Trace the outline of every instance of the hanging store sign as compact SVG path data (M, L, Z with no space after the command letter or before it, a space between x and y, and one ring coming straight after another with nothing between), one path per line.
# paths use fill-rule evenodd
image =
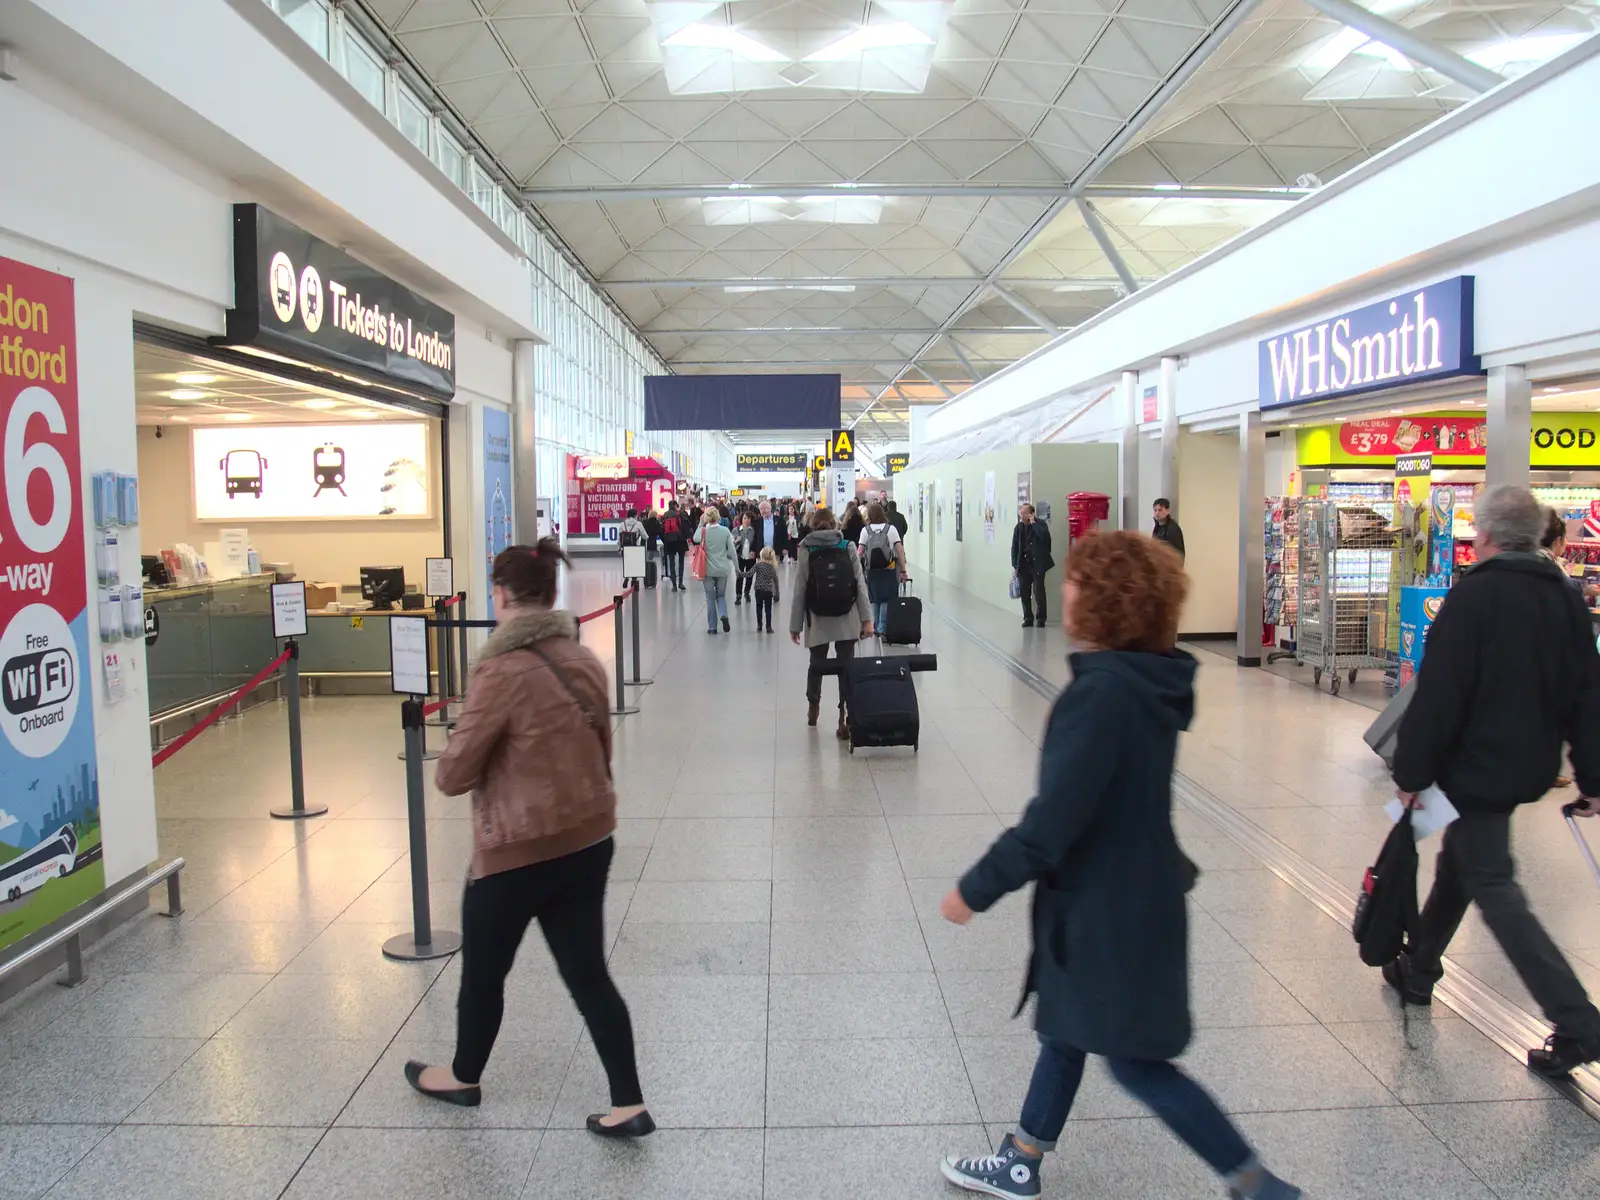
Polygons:
M828 457L833 464L849 463L853 464L855 460L855 450L852 430L840 429L832 432L829 441Z
M736 453L736 472L803 472L806 468L808 457L804 451L777 453Z
M1486 463L1487 423L1483 414L1441 413L1378 418L1297 429L1297 462L1301 469L1334 466L1380 467L1390 465L1400 456L1418 453L1431 454L1435 469L1478 467ZM1543 412L1533 414L1529 450L1530 465L1536 468L1579 468L1600 466L1600 413Z
M0 257L0 413L4 426L4 502L0 504L0 693L4 736L0 738L0 951L64 915L104 890L98 774L92 697L84 696L85 667L89 660L89 608L81 464L74 280ZM98 633L103 642L122 639L121 621L114 626L104 621Z
M1355 395L1454 376L1481 374L1480 360L1473 353L1473 276L1459 276L1261 341L1258 346L1259 407L1265 409Z
M234 205L235 308L228 311L225 344L254 346L384 384L446 400L455 394L455 318L451 313L257 204Z
M891 453L886 456L886 468L891 477L907 469L910 457L908 453Z
M575 477L579 479L627 479L630 473L629 460L626 456L576 456L574 468Z

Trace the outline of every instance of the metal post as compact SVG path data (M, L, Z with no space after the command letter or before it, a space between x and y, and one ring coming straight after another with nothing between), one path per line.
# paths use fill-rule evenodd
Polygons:
M286 808L280 806L270 810L271 816L281 819L302 819L326 814L329 810L326 805L308 808L305 801L303 769L303 750L300 705L301 701L298 664L299 646L295 639L289 639L286 644L289 655L286 665L288 692L288 732L291 805Z
M649 686L654 680L641 678L640 665L640 616L639 612L640 586L636 583L632 591L630 607L631 617L632 651L632 677L625 682L630 686Z
M402 723L405 741L406 781L413 911L413 934L398 934L383 943L382 953L391 959L415 961L444 957L460 949L461 938L458 933L433 929L431 920L427 855L426 813L422 767L425 735L421 699L413 697L402 703Z
M180 873L175 871L167 877L168 908L162 915L169 917L177 917L183 913L181 896Z
M636 714L641 710L636 706L628 706L624 692L624 655L623 608L625 597L619 595L614 597L613 605L614 629L614 658L615 704L611 714L615 716Z
M1236 662L1243 667L1262 666L1262 629L1265 561L1265 432L1259 411L1253 409L1239 414L1239 481L1237 607L1236 623L1237 633Z
M458 640L459 644L457 669L458 677L458 687L456 693L459 697L464 697L467 689L469 668L468 634L466 623L467 609L467 594L464 590L457 593L457 610L461 623L458 629Z
M59 985L70 988L76 988L84 982L84 976L80 937L75 933L66 943L66 975L56 980Z
M448 618L448 610L443 599L434 599L435 664L437 683L437 699L444 703L436 715L425 719L426 726L449 728L450 723L449 702L452 695L451 646L448 629L444 623Z

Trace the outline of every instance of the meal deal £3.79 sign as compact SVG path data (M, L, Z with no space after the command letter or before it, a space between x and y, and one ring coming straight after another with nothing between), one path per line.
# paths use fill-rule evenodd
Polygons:
M0 951L104 889L92 697L87 694L89 643L73 280L0 257L0 439L3 443L3 501L0 505L0 691L4 736L0 741Z

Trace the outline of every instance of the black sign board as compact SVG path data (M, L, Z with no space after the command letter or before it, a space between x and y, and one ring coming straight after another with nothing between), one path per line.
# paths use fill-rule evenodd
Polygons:
M803 451L778 453L736 453L736 470L742 472L802 472L806 470L808 455Z
M906 469L909 463L909 453L891 453L886 456L886 464L888 473L892 476Z
M832 463L855 463L855 453L853 437L853 431L846 429L833 430L829 440L829 458Z
M225 344L265 348L283 356L327 367L385 385L447 400L455 393L455 316L257 204L234 205L235 307L227 313Z

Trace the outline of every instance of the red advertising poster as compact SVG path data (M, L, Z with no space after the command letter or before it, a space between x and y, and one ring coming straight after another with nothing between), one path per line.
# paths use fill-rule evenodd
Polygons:
M89 643L73 280L0 257L0 413L3 417L4 504L0 506L0 686L5 736L0 741L0 951L77 906L104 889L92 698L88 693Z
M1346 422L1339 427L1340 447L1348 454L1364 457L1387 458L1414 453L1431 453L1435 459L1462 458L1482 458L1486 449L1486 420L1482 417L1401 416Z
M639 456L626 458L627 475L623 475L623 459L568 455L567 461L567 534L599 536L602 522L621 522L629 508L664 511L668 502L675 498L675 477L654 458Z

